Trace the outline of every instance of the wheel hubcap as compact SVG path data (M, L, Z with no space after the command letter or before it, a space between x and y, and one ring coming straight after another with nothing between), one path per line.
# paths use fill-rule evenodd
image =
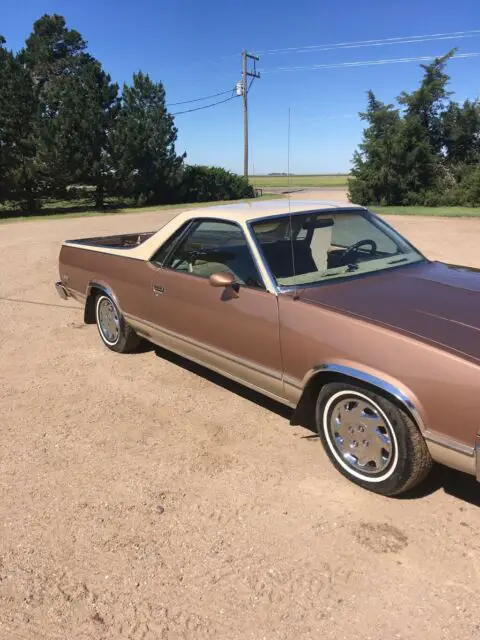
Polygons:
M329 426L333 444L340 455L348 465L365 474L377 474L385 470L391 461L393 454L393 447L390 427L373 404L361 398L353 396L343 398L334 405L330 415Z
M98 308L98 318L101 331L105 339L110 343L114 344L118 339L120 330L118 313L112 302L108 298L103 298L100 302Z

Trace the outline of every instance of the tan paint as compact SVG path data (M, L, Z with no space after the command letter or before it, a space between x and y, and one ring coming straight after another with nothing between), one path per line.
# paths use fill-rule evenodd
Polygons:
M65 241L65 245L78 247L85 250L121 256L127 256L132 259L143 260L149 260L162 244L183 224L190 219L205 218L211 218L236 222L242 227L248 239L247 223L253 219L274 216L291 212L314 211L330 210L347 206L343 203L338 203L319 201L300 202L296 201L290 201L290 207L285 200L245 203L215 206L188 210L180 213L167 223L149 238L137 246L129 248L115 248L96 245L85 245L77 243L73 240ZM359 208L354 205L348 205L347 208Z

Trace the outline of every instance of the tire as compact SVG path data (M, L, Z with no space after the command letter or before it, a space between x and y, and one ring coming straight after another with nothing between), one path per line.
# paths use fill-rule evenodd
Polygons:
M316 422L317 430L329 459L341 474L356 484L371 491L387 496L394 496L409 490L421 482L428 475L433 463L424 439L410 415L385 397L366 388L349 383L330 383L322 387L318 397L316 409Z
M111 350L120 353L127 353L136 349L142 340L139 337L132 328L125 321L118 307L113 299L106 294L102 293L95 298L95 318L98 331L103 343Z

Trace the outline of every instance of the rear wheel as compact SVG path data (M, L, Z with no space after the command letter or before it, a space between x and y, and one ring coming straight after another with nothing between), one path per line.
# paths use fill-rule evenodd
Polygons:
M126 323L117 306L111 297L106 294L99 294L96 299L95 304L95 314L97 327L101 338L104 344L110 349L116 352L127 353L135 349L139 344L141 340L132 328Z
M362 387L347 383L330 383L323 387L318 397L316 413L317 428L327 454L334 465L342 474L353 482L372 491L385 495L394 495L399 494L415 486L425 478L433 464L425 442L416 425L408 414L384 396Z

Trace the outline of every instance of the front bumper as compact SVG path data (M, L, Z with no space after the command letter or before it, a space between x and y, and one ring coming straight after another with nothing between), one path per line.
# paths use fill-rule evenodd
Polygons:
M57 292L62 299L65 300L69 297L68 291L67 290L61 281L57 281L55 284L55 289L56 287Z

